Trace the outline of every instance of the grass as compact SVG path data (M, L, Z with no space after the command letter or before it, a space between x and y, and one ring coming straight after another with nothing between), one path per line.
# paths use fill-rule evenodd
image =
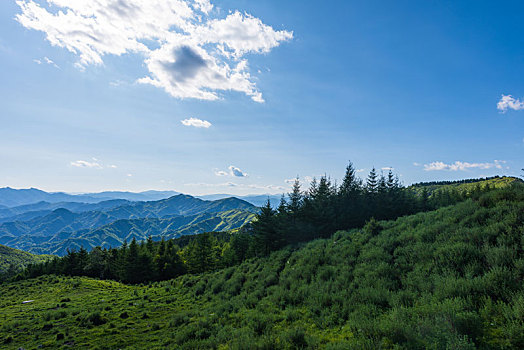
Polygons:
M514 187L487 193L477 201L470 200L434 211L378 223L378 228L336 232L330 239L322 239L274 252L269 257L249 260L237 266L199 275L184 275L174 280L131 286L112 281L51 276L0 285L0 348L56 348L73 346L80 349L179 349L425 349L524 349L524 230L524 187ZM35 300L31 303L22 304L23 300Z

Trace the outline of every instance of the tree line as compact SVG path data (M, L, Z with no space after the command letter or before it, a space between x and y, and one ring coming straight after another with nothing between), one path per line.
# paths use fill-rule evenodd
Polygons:
M443 188L430 194L424 186L421 191L414 191L403 186L396 175L390 170L385 174L379 174L374 167L364 181L359 178L351 161L347 166L342 183L338 185L326 176L314 179L305 191L297 176L287 200L283 195L278 208L272 208L268 200L252 223L233 234L206 233L174 240L155 242L149 237L146 241L138 242L133 238L129 245L126 241L120 248L104 249L97 247L88 252L84 247L76 251L68 251L67 255L42 263L30 265L18 275L18 279L30 278L46 274L85 276L117 280L128 283L139 283L170 279L186 273L200 273L238 264L249 258L264 256L287 245L328 237L337 231L360 227L366 224L371 231L378 220L388 220L422 211L431 210L456 203L490 190L488 186L484 187L476 186L469 192Z

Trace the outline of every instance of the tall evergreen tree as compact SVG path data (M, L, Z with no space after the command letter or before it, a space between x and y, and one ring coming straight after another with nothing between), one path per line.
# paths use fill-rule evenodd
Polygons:
M288 208L292 216L293 216L295 219L298 214L303 204L303 195L301 191L301 187L298 176L294 181L293 185L292 192L288 194L289 198L290 202L289 200Z
M378 175L374 166L367 177L366 186L366 192L369 194L376 194L378 191L378 184L379 186L378 179Z
M279 231L277 226L276 213L271 207L269 199L261 209L260 213L257 214L256 219L253 223L253 232L255 248L255 254L261 256L269 254L270 252L279 248L283 245L284 240Z

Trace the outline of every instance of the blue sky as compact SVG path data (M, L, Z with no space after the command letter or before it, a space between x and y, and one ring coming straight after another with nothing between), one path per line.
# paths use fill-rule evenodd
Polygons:
M334 1L327 3L296 1L121 0L75 1L0 1L0 163L0 185L19 188L36 187L51 191L86 192L108 190L170 189L192 194L225 193L280 193L289 189L289 180L298 175L304 180L325 174L340 180L348 160L352 160L363 176L374 166L379 169L393 167L405 184L421 181L456 179L496 175L521 175L524 162L524 48L521 37L524 30L523 1ZM149 6L164 9L156 14Z

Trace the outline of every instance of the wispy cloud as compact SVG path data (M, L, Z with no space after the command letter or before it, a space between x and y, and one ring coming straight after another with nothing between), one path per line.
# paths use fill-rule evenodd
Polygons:
M439 161L433 162L428 164L424 164L424 171L440 171L444 170L449 171L462 171L475 168L480 169L488 169L493 168L502 169L502 165L506 163L506 161L500 160L495 160L491 163L487 162L483 163L472 163L459 161L455 161L454 163L449 164Z
M247 184L240 184L232 182L225 182L221 183L187 183L183 186L191 187L195 187L218 188L234 188L242 190L250 190L248 189L257 190L285 191L288 189L284 187L270 184L271 185Z
M500 100L497 104L497 109L504 113L505 112L509 109L517 111L522 110L524 110L524 102L519 99L517 99L510 95L502 95L501 99Z
M27 28L44 32L51 45L61 47L79 56L76 66L83 70L90 65L102 65L106 55L139 54L149 72L147 76L137 79L139 83L148 84L161 88L175 98L193 98L207 100L215 100L221 98L220 92L233 91L244 93L257 103L264 101L249 70L248 55L267 53L282 43L293 38L292 31L277 30L263 23L260 19L241 11L231 11L225 16L221 15L224 11L216 10L209 0L148 0L118 1L109 0L83 1L50 0L46 2L33 0L17 0L22 13L16 14L16 20Z
M60 69L60 67L53 61L47 57L42 58L44 59L33 59L33 63L34 62L40 65L44 63L49 64L47 65L52 65L54 67L58 69Z
M303 178L299 177L299 182L303 184L310 184L313 180L316 177L312 176L304 176ZM287 184L294 184L296 178L292 178L290 179L286 179L283 181Z
M181 123L186 126L192 126L198 128L208 128L213 125L208 121L195 118L192 117L192 118L181 120Z
M92 157L89 161L85 160L81 160L71 161L70 164L71 166L81 168L85 168L102 169L106 168L107 169L115 169L119 168L115 164L105 165L98 159L94 157Z
M75 167L84 168L93 168L102 169L103 167L95 160L91 162L90 161L78 160L76 161L74 161L70 162L70 165Z
M127 83L126 82L122 80L118 80L119 79L109 82L109 85L114 87L118 87L123 85Z
M214 172L216 176L228 176L229 174L228 172L216 169L215 168Z

